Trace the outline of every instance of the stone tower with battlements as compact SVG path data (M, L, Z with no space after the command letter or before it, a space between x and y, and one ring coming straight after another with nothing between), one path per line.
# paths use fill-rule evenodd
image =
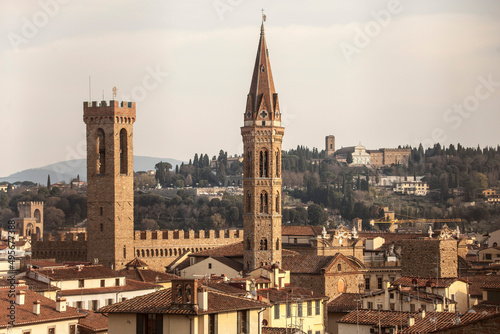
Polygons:
M133 239L134 239L133 216L134 201L133 196L133 126L136 116L135 102L103 101L89 103L84 101L84 121L86 125L87 145L87 196L88 200L87 209L88 222L87 227L88 238L87 245L87 261L100 264L117 270L123 268L125 264L134 258Z
M282 219L281 212L282 179L281 172L281 148L284 129L281 125L281 117L278 96L275 90L264 32L264 25L262 24L259 44L249 93L247 98L246 109L244 115L244 125L241 129L244 148L244 176L243 180L244 198L244 213L243 217L244 231L244 269L249 271L264 265L269 265L273 263L281 263L281 223Z

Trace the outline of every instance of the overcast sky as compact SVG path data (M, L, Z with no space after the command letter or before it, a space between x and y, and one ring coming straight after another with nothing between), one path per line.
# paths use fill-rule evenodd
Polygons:
M64 160L85 157L85 127L82 120L83 102L89 99L89 75L92 79L91 100L112 99L112 86L118 87L118 99L137 101L137 120L134 126L134 154L188 160L197 152L216 156L221 148L232 155L243 151L240 130L259 38L262 7L267 15L266 36L276 89L279 94L285 132L283 148L288 149L301 145L323 149L325 135L336 135L337 148L361 143L370 149L403 145L460 143L467 146L495 146L500 143L500 2L481 0L322 1L190 0L174 1L88 0L84 1L68 0L14 1L0 0L0 118L0 176Z

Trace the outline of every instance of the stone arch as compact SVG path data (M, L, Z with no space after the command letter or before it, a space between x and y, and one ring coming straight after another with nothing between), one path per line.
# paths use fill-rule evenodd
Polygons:
M269 177L269 157L268 150L264 148L262 148L259 153L259 177L265 177L265 178Z
M262 191L260 195L260 213L268 213L268 195L266 191Z
M260 243L260 250L266 250L268 249L267 238L263 237L265 238L261 238Z
M280 208L281 204L280 195L279 191L276 191L275 205L275 209L276 213L280 214Z
M160 249L160 256L163 257L164 256L163 249Z
M146 249L146 256L149 257L150 257L150 253L149 249Z
M158 249L155 249L155 256L159 256L159 252Z
M145 253L144 249L142 250L141 251L142 257L145 257Z
M128 174L128 140L127 131L124 127L120 131L120 173L123 174Z
M137 257L140 257L140 250L137 250L136 253L137 253Z
M97 156L96 163L96 174L103 175L105 174L106 168L106 160L105 139L105 134L103 129L102 128L98 128L96 132L96 151L97 149L96 156Z

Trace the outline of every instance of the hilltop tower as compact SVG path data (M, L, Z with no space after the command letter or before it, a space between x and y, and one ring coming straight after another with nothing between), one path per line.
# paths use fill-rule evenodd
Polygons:
M133 126L136 116L135 102L104 101L88 103L84 101L84 120L86 124L87 144L87 217L88 221L87 228L88 239L87 244L87 261L94 262L97 258L98 263L116 270L123 268L125 264L134 258L133 241L134 237L133 222Z
M325 146L326 156L332 156L335 152L335 136L331 135L325 137Z
M43 235L43 208L44 202L38 202L32 201L30 202L18 202L17 206L19 214L19 218L15 218L16 226L17 233L21 236L28 237L34 234Z
M278 98L274 85L264 31L264 25L262 24L259 44L249 93L247 97L246 109L244 115L244 125L241 129L244 148L244 175L243 179L244 199L244 214L243 218L244 230L244 269L249 271L264 265L269 265L277 262L281 263L282 252L281 247L281 194L282 190L281 161L281 148L284 129L281 125L281 117Z

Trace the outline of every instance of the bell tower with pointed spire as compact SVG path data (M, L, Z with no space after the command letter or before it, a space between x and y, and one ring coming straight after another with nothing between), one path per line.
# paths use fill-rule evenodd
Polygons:
M275 90L268 52L265 37L264 24L265 16L263 16L260 38L253 73L250 90L248 95L244 117L244 125L241 129L244 147L244 175L243 179L244 197L244 213L243 217L244 231L244 265L246 272L262 266L281 262L282 253L281 246L281 223L282 219L281 202L282 185L281 170L281 148L284 129L281 125L281 116L277 94Z

